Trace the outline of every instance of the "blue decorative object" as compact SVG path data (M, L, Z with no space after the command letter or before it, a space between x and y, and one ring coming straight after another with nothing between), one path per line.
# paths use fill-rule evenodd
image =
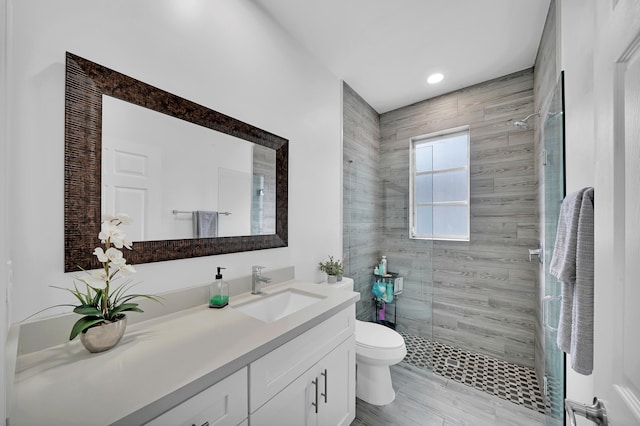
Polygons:
M373 284L372 291L372 292L376 298L380 299L385 293L386 289L386 285L383 282L377 281Z

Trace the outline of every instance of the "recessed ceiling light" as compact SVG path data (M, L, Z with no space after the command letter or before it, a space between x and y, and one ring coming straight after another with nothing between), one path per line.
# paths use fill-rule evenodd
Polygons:
M428 83L431 84L435 84L443 80L444 77L443 74L439 73L435 73L435 74L430 75L427 80Z

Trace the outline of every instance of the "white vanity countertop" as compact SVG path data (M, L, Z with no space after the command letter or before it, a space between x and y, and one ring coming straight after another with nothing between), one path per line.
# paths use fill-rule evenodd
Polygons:
M360 298L358 293L293 280L263 288L266 295L291 287L324 297L321 301L272 323L265 323L235 310L232 306L260 296L247 294L231 297L230 306L220 309L211 309L204 305L128 326L123 338L115 348L102 353L90 354L78 340L24 355L18 357L10 404L9 426L45 424L76 425L131 425L144 423L210 386L356 302Z

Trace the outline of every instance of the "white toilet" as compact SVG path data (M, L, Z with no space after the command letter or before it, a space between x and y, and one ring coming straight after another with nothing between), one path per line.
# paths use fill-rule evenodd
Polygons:
M385 326L375 323L356 320L355 334L356 342L356 396L365 402L375 405L385 405L391 403L395 398L395 392L392 385L389 367L402 361L406 354L406 347L403 337L395 331ZM354 279L344 277L342 281L335 284L326 284L333 287L354 291Z

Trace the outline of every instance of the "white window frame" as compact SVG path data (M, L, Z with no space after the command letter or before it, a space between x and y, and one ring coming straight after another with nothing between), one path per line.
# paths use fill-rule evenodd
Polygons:
M409 138L410 158L410 197L409 220L409 233L410 239L438 240L455 241L470 241L470 129L468 125L454 128ZM416 155L416 145L420 145L432 142L436 142L446 137L450 137L457 134L465 134L467 137L467 153L466 166L453 168L433 170L429 172L424 172L419 174L434 174L446 171L465 170L467 179L467 191L466 200L462 201L448 202L436 202L417 204L416 201ZM416 234L416 229L417 207L428 205L467 205L467 235L462 237L458 236L430 234L432 235L420 235Z

